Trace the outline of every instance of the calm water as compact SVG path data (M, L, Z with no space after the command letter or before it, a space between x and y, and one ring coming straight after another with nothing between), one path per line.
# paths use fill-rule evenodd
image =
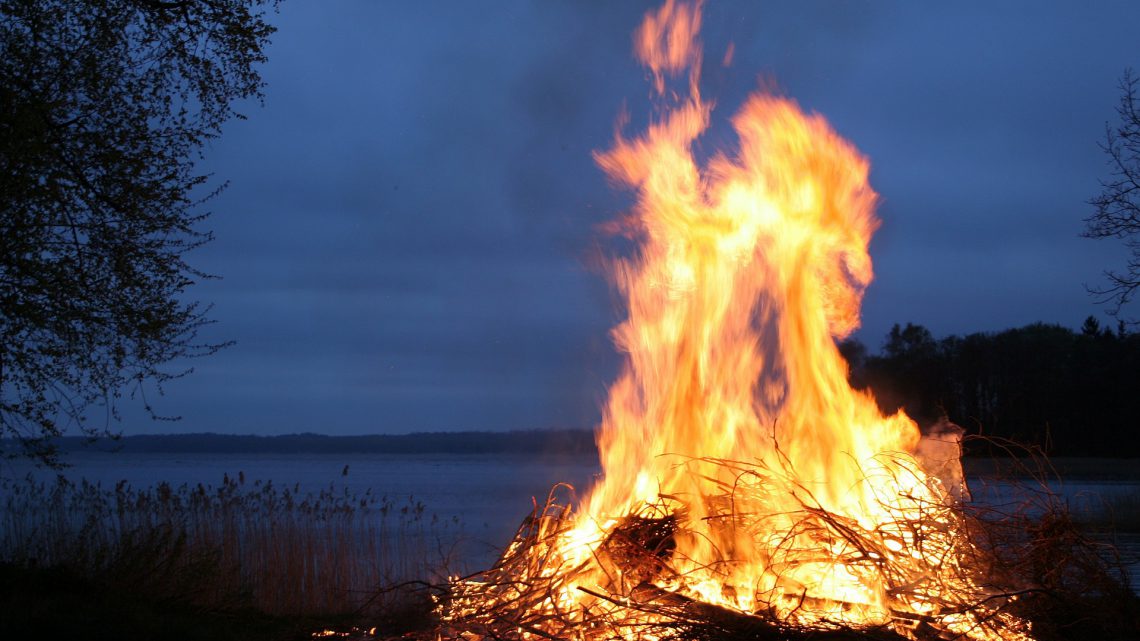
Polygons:
M409 496L424 504L426 514L449 520L457 517L481 560L493 560L496 550L507 544L521 522L532 511L535 501L542 505L555 483L568 483L582 492L588 488L599 468L595 457L496 455L392 455L168 454L90 453L72 454L63 475L74 481L85 479L110 488L122 480L137 488L151 487L164 481L174 485L220 485L225 477L236 478L243 475L248 487L258 480L289 487L298 486L301 492L317 492L329 488L361 495L370 488L375 495L389 497L401 505ZM30 473L41 480L53 480L57 472L36 469L26 464L6 462L0 475L20 478Z
M472 544L469 548L473 563L488 563L509 540L524 517L531 512L535 500L541 505L555 483L565 482L585 492L599 471L595 457L496 455L376 455L136 454L91 452L71 455L65 476L74 480L84 479L111 487L122 480L136 487L149 487L163 481L176 485L220 484L225 476L233 478L243 475L248 485L258 480L314 492L329 488L360 494L367 490L402 502L409 496L424 504L426 513L445 519L458 518ZM1122 496L1132 496L1140 504L1140 481L1091 481L1072 479L1051 488L1065 498L1076 511L1093 510ZM971 479L975 500L997 505L1016 499L1005 484ZM1140 584L1140 533L1119 533L1115 541L1127 558L1133 559L1133 586ZM21 463L4 462L0 475L21 477L29 473L48 481L56 472L37 470Z

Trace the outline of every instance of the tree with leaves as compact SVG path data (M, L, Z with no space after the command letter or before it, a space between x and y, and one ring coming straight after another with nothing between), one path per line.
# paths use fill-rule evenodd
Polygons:
M1120 99L1116 109L1119 122L1106 124L1105 140L1100 146L1109 158L1110 177L1101 181L1102 192L1088 202L1095 207L1094 213L1085 219L1086 226L1083 236L1096 239L1113 238L1122 240L1131 253L1124 271L1109 270L1105 272L1108 284L1089 289L1103 302L1111 305L1112 314L1118 314L1132 299L1140 285L1140 99L1137 95L1139 80L1129 68L1124 73L1119 83Z
M73 428L90 436L112 435L123 397L137 396L154 417L144 392L188 372L184 359L213 353L224 345L198 339L210 308L188 298L187 288L208 276L187 263L187 252L211 240L201 205L219 192L196 167L205 143L220 135L222 124L239 115L237 103L262 97L263 83L258 71L274 29L265 19L276 0L0 0L0 437L20 443L13 453L54 464L51 439Z

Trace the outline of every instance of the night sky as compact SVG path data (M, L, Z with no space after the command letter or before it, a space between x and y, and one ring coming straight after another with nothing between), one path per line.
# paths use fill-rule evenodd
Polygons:
M169 384L156 409L184 417L176 423L153 423L127 411L124 433L193 432L362 434L593 426L618 362L607 333L623 312L595 259L612 245L597 227L630 205L631 194L613 190L590 156L609 145L621 109L633 116L626 134L637 134L651 106L646 75L631 56L631 34L651 2L358 2L286 2L272 21L279 27L265 67L266 105L244 105L249 120L231 122L201 165L231 187L209 205L216 241L189 256L194 266L223 277L192 288L192 297L215 305L207 337L237 344L194 365L195 374ZM1048 321L1075 328L1090 313L1109 319L1083 288L1126 260L1120 244L1078 237L1107 166L1098 145L1118 99L1117 82L1126 66L1140 67L1140 2L1021 3L711 2L705 7L703 95L716 100L713 129L701 140L700 154L733 144L725 122L759 85L774 87L825 117L870 159L883 223L870 248L877 276L864 298L864 327L856 336L875 350L893 323L919 322L939 337ZM735 50L731 67L720 65L729 41Z

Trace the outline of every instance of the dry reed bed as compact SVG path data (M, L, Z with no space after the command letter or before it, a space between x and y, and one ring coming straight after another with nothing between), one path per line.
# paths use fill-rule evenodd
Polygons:
M160 484L152 488L133 488L123 482L110 489L84 481L76 483L60 478L54 483L7 479L0 481L0 561L28 567L63 567L98 580L112 589L128 589L158 599L172 600L210 609L252 608L271 615L322 616L390 610L408 595L385 588L411 580L439 580L446 572L463 531L457 519L443 520L427 513L424 505L412 498L396 499L367 492L357 495L331 487L311 494L261 481L248 484L242 476L225 478L219 486Z

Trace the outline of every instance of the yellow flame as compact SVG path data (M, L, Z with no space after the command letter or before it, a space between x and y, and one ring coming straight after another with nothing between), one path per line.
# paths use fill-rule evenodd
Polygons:
M745 610L797 610L808 619L884 623L892 608L922 609L919 603L895 603L882 579L866 569L835 562L849 553L849 540L816 540L812 531L799 532L793 516L809 506L883 535L886 551L911 555L933 573L954 541L918 546L914 534L891 526L949 501L943 486L925 473L914 455L921 439L917 424L903 413L883 417L871 397L848 386L846 365L835 344L858 327L862 293L874 277L867 245L879 222L873 213L878 198L868 184L869 162L818 115L804 113L793 101L772 95L754 94L732 120L740 145L734 154L717 154L702 166L694 159L693 144L708 127L712 106L698 95L700 5L669 2L647 15L635 35L636 55L652 71L657 94L664 94L665 76L689 69L688 92L639 138L618 140L595 160L612 178L636 190L638 199L628 226L640 241L636 256L615 266L615 278L628 303L628 319L613 331L615 343L628 355L627 365L610 392L598 438L605 478L592 490L569 541L600 540L599 524L657 502L662 496L678 497L685 507L676 553L685 591L705 601ZM755 491L735 493L734 513L765 515L760 531L717 527L727 508L708 499L752 483ZM741 461L772 474L744 473L723 461ZM819 600L818 609L803 608L804 596Z
M755 94L732 121L741 142L735 156L717 155L701 168L693 157L692 144L708 126L711 106L692 94L636 140L618 139L612 149L596 156L607 174L637 190L639 198L631 224L641 240L639 255L617 266L616 281L627 298L629 318L614 331L615 342L629 355L628 366L611 390L599 438L605 478L589 499L588 515L622 514L662 493L695 497L711 494L710 479L732 484L723 467L699 464L698 458L761 461L773 469L791 467L801 488L825 509L872 524L882 499L867 482L868 469L880 466L879 454L913 452L919 440L918 428L905 414L882 418L872 398L851 389L834 339L857 329L861 293L873 276L867 245L878 222L873 213L876 196L867 183L869 163L818 115L805 115L791 100ZM638 33L638 53L661 81L660 69L674 71L700 60L691 48L700 21L693 6L682 9L670 2L647 18ZM693 503L689 518L697 520L710 516ZM769 511L793 508L776 495Z
M628 139L619 135L611 149L596 154L596 162L614 180L636 191L637 200L625 229L638 240L635 255L614 265L614 278L626 301L628 318L613 330L613 339L628 361L609 395L597 436L604 475L582 504L572 527L532 552L558 560L542 571L572 575L543 607L564 614L594 602L587 585L622 586L627 569L599 560L606 537L631 514L675 519L669 574L652 579L661 590L747 613L762 613L794 625L880 625L925 616L952 634L981 639L1026 638L1021 625L1001 612L985 611L990 623L944 608L946 594L977 594L958 565L964 542L950 492L939 478L960 479L960 464L943 456L928 473L919 458L921 435L915 422L901 412L883 417L871 395L852 389L836 342L858 328L862 293L874 276L867 246L879 222L874 213L878 197L868 184L869 162L818 115L805 113L790 99L761 93L751 96L732 120L739 148L698 163L692 147L710 123L712 105L699 97L701 5L666 1L635 33L635 54L652 72L655 92L669 105L643 135ZM687 86L678 94L666 94L667 81L688 70Z

